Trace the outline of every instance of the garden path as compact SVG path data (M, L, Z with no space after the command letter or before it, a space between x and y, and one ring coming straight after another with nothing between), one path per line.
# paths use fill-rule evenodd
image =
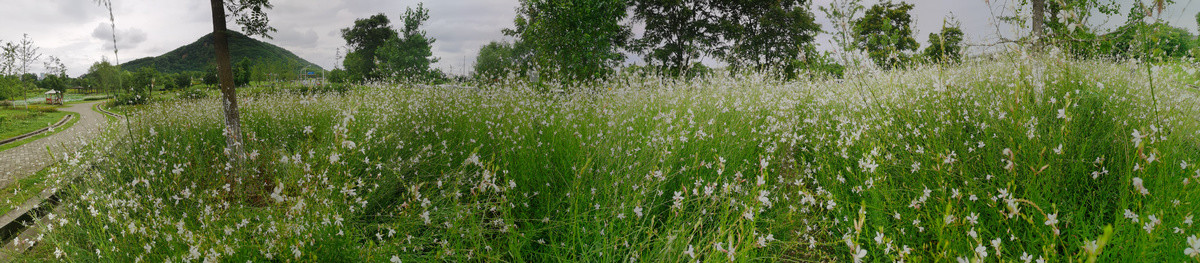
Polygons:
M35 173L54 163L57 157L61 157L65 153L71 152L70 149L79 149L86 145L95 137L102 133L103 125L107 122L107 118L102 114L91 109L101 101L90 102L77 104L60 110L74 112L79 114L79 120L72 126L60 132L8 150L0 151L0 189L5 188L11 183Z

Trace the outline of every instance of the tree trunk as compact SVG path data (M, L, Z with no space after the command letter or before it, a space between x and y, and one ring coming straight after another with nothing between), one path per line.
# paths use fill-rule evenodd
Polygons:
M232 72L229 46L226 33L226 19L223 0L210 0L213 18L213 40L215 48L220 90L222 94L222 100L225 116L225 133L227 145L226 151L230 157L235 172L239 170L244 160L244 154L237 96Z
M1032 4L1032 28L1034 37L1036 41L1040 43L1041 39L1044 35L1044 28L1045 6L1045 0L1031 0Z

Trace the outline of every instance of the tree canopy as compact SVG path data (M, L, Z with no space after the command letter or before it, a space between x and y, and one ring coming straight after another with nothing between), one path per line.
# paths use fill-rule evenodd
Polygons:
M864 16L854 22L855 39L858 44L866 50L874 62L885 68L890 68L908 63L911 57L909 53L916 50L919 45L913 36L913 32L911 28L912 18L909 13L914 5L903 2L898 3L886 1L874 5L865 12Z

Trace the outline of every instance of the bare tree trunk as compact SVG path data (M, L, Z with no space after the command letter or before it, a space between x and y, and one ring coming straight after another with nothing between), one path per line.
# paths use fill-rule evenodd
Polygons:
M226 150L231 159L235 172L239 170L244 160L244 152L237 96L231 67L229 46L226 33L226 18L223 0L210 0L213 18L213 41L215 46L219 84L222 95L222 100L225 116L225 131L227 146Z
M1044 28L1045 6L1045 0L1031 0L1032 4L1032 27L1034 39L1039 44L1044 35Z

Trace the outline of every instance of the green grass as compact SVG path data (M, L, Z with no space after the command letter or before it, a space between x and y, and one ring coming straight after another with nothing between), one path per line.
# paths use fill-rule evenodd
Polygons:
M38 195L50 185L46 180L48 174L57 172L58 167L51 166L30 176L20 179L0 190L0 215L5 214L19 206L31 198Z
M0 108L0 138L9 138L17 136L47 127L57 122L70 113L58 111L52 112L46 112L38 110L27 110L22 107L17 107L13 108Z
M257 94L242 102L242 125L249 159L240 173L227 172L220 100L172 101L128 109L133 133L114 148L99 147L70 160L57 176L83 175L81 182L66 188L63 219L44 239L45 248L73 261L185 261L208 257L228 261L383 262L390 261L648 261L652 262L735 261L929 261L1046 259L1050 261L1171 262L1198 260L1182 252L1198 233L1189 223L1200 206L1200 96L1176 84L1148 81L1145 65L1055 58L1013 58L867 74L841 81L779 82L760 75L719 76L689 81L629 76L562 94L547 94L521 82L480 89L434 88L362 88L340 95ZM1168 72L1160 67L1151 69L1161 81Z

